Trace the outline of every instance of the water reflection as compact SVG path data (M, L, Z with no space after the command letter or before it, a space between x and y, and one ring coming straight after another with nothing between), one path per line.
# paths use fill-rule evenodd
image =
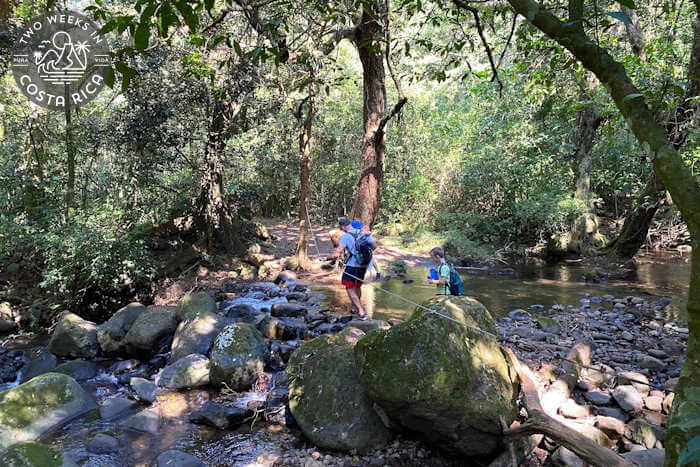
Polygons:
M558 263L551 265L540 263L530 263L515 267L515 275L498 275L484 271L460 271L465 284L465 292L483 302L495 317L503 316L515 308L525 308L533 304L541 304L547 307L556 304L577 306L585 294L598 295L610 294L619 297L631 295L651 295L672 297L673 301L665 311L667 320L685 319L690 269L690 260L672 252L641 254L631 266L627 264L623 280L613 280L600 284L587 283L584 278L592 269L579 262ZM363 287L362 301L369 315L378 319L400 318L404 320L414 307L398 298L382 291L378 287L416 302L421 303L435 294L435 286L422 283L428 274L428 267L410 268L405 278L386 281ZM351 307L343 286L337 285L320 285L315 288L325 291L327 298L327 305L346 310ZM407 284L404 280L413 281Z

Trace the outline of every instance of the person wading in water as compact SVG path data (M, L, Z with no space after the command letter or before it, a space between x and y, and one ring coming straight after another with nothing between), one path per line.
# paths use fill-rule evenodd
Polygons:
M361 302L361 289L367 268L372 260L372 252L376 247L376 241L367 231L363 232L358 229L353 229L350 220L344 218L339 221L339 227L345 232L341 237L338 245L332 257L337 258L343 257L346 265L341 280L342 285L345 286L350 301L357 310L360 319L366 319L367 315Z

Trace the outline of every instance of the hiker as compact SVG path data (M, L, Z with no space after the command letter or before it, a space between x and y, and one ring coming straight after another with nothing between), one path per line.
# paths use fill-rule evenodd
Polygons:
M339 222L339 227L345 232L340 239L339 244L333 255L334 259L343 257L346 265L340 282L345 286L349 298L351 302L357 310L360 319L368 319L361 301L361 288L366 271L371 259L371 252L376 246L376 242L371 235L365 235L358 229L353 229L350 219L342 218ZM367 255L368 247L372 249L369 252L369 258Z
M370 280L380 281L381 277L381 272L375 259L373 254L371 260L367 268L367 272L370 272ZM362 235L366 235L371 236L371 232L367 226L362 224L360 221L355 219L351 223L352 229L359 229ZM373 269L376 275L372 276L372 273Z
M445 260L445 254L443 248L439 247L435 247L430 252L430 256L436 267L430 270L430 274L426 280L426 284L435 284L437 287L436 295L464 295L464 286L461 278L454 267Z
M439 247L435 247L429 251L431 259L435 265L435 269L430 270L431 275L426 280L426 284L433 284L437 285L437 295L449 295L450 293L449 285L450 281L450 267L445 258L445 254L443 248Z

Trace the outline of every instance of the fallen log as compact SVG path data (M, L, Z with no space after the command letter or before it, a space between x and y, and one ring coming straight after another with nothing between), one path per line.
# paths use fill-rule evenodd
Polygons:
M504 437L506 442L525 436L536 434L542 434L572 451L584 461L593 466L606 467L634 467L636 466L613 451L597 444L585 436L546 414L541 405L538 390L531 370L526 366L521 364L511 349L504 347L504 352L518 375L523 395L523 401L529 417L526 422L518 426L504 430Z

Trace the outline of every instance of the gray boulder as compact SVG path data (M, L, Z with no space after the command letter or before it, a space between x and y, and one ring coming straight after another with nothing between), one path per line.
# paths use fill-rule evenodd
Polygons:
M24 383L37 376L52 371L57 365L57 360L55 356L46 349L42 349L36 357L31 360L27 364L22 370L22 374L20 382Z
M493 455L501 445L501 415L509 425L517 414L516 394L508 366L497 340L475 329L479 329L493 334L497 333L494 321L486 308L472 297L434 297L422 304L432 312L419 309L406 321L383 332L371 331L354 348L360 378L371 398L394 425L420 434L430 442L467 456L486 457Z
M176 450L168 450L159 455L153 464L154 467L206 467L206 464L194 456L184 452Z
M643 407L643 401L642 397L635 387L631 385L623 385L617 387L613 392L613 397L620 407L626 412L631 412L635 413L641 411Z
M99 351L99 345L97 339L97 325L78 316L72 313L64 313L61 319L55 329L49 344L50 350L54 355L75 358L92 358L96 357Z
M665 449L649 449L647 450L642 450L634 451L622 454L622 457L636 464L640 467L663 467L665 460Z
M108 321L99 326L97 336L100 347L105 354L117 354L125 352L125 348L124 339L127 333L140 314L146 311L146 307L139 303L131 303L116 312Z
M252 412L248 410L237 407L230 407L210 401L206 401L200 409L191 414L189 419L192 423L208 425L223 430L236 428L252 417Z
M157 407L149 407L127 418L119 423L120 426L137 431L155 434L159 432L161 426L162 418L160 411Z
M255 381L259 373L263 371L267 352L267 348L262 335L255 327L246 323L236 323L225 327L215 340L211 355L210 379L212 384L217 385L225 384L235 391L248 390Z
M0 393L0 451L14 443L18 442L38 439L43 433L76 417L96 408L96 404L89 394L73 379L66 375L57 373L46 373L16 387Z
M184 297L180 300L177 311L178 319L182 321L191 320L198 316L217 312L217 308L216 303L212 297L206 292L198 292Z
M119 443L117 439L111 436L104 434L96 434L87 444L87 450L92 453L99 454L106 454L116 452L119 450Z
M190 354L196 354L207 355L211 349L214 341L217 336L226 325L230 324L230 320L220 315L209 312L203 312L186 319L179 324L175 333L172 344L170 361L174 362Z
M83 360L72 360L57 366L52 370L53 372L65 374L78 381L83 381L95 377L98 373L99 368L94 362Z
M347 328L337 335L325 335L304 343L292 355L287 368L290 383L289 390L289 407L294 418L304 434L318 447L348 452L355 450L359 452L366 452L391 440L391 433L374 410L373 405L360 381L352 348L365 333L355 328Z
M296 317L303 316L305 313L307 308L303 306L296 303L281 302L272 304L270 312L271 316L278 317Z
M139 400L150 403L153 403L156 399L159 392L157 385L150 381L144 378L138 377L132 377L130 380L130 385Z
M156 379L157 386L173 389L180 389L200 387L208 385L210 381L210 360L201 354L191 354L180 359L162 369Z
M35 442L28 441L17 443L12 445L0 455L0 465L10 467L77 467L77 465L70 457L51 447Z
M262 312L247 304L240 304L228 308L225 315L230 319L236 322L242 322L250 324L257 327L266 317L266 313Z
M155 307L150 307L139 315L127 333L124 340L128 350L132 355L137 356L149 355L155 352L174 334L178 321L175 307L168 307L159 306Z
M138 403L124 397L113 397L104 401L100 406L99 410L101 418L107 420L112 419L124 412L134 407Z

